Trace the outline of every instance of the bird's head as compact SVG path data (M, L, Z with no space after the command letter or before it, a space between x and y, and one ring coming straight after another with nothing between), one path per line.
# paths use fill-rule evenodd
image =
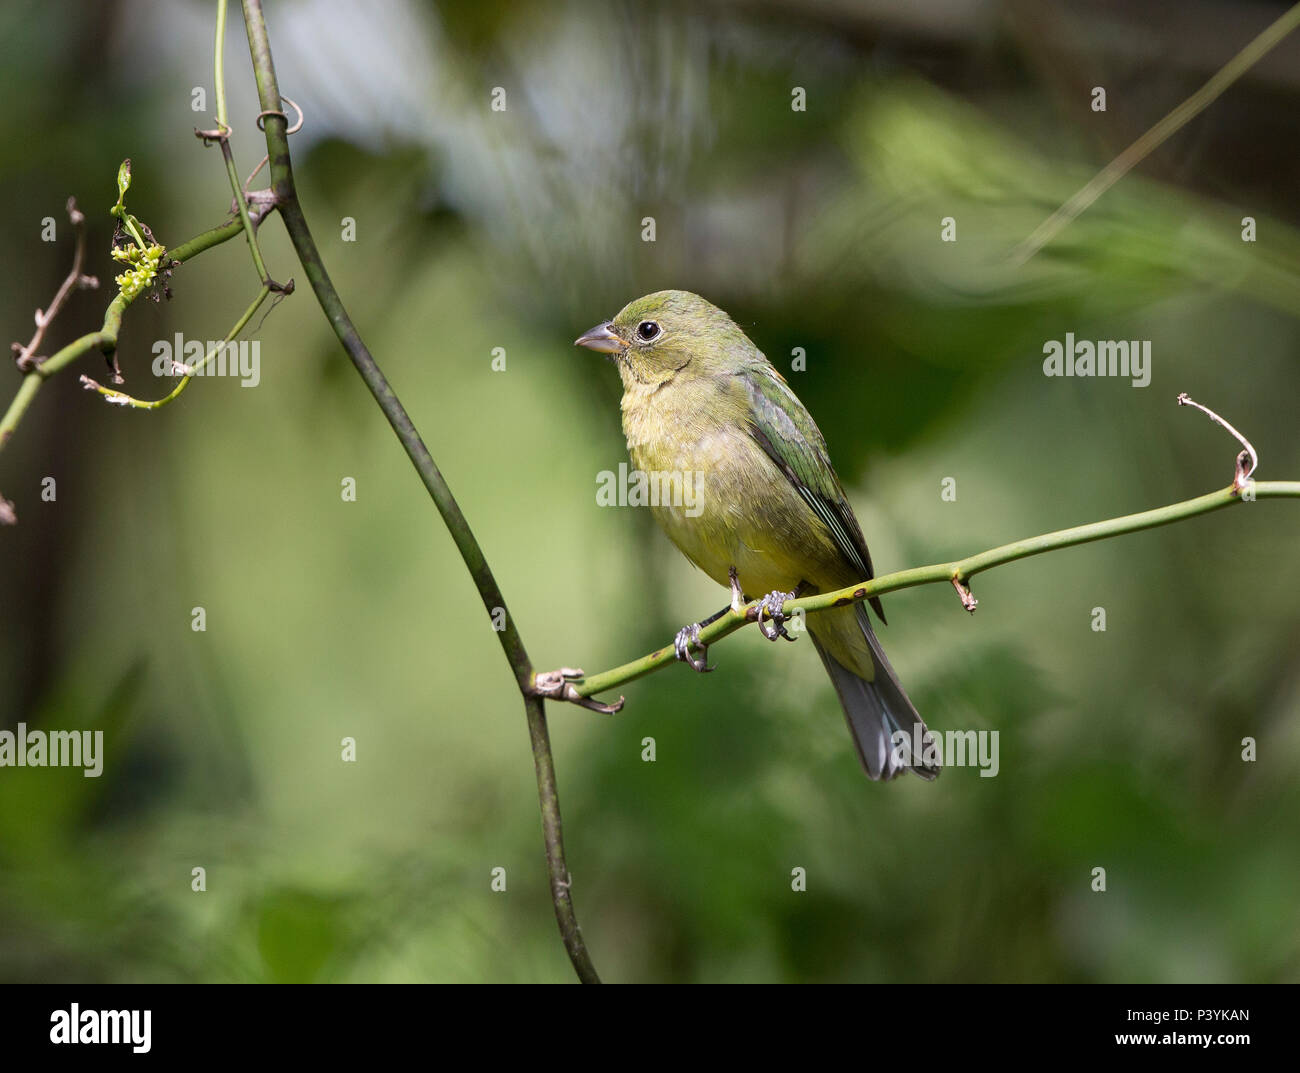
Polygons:
M626 388L637 384L655 386L678 377L711 376L737 370L760 354L745 334L726 313L698 295L686 291L668 290L648 294L629 303L612 319L582 334L574 343L608 355L617 363Z

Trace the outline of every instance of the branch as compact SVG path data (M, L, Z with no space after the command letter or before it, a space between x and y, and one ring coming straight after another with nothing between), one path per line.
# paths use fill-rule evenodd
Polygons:
M239 179L229 139L234 129L229 125L224 77L224 42L228 0L217 0L217 12L214 51L214 81L217 117L217 128L209 130L195 130L195 134L202 140L205 147L215 141L220 147L224 165L234 198L234 206L245 233L255 269L264 288L287 294L292 293L294 287L292 279L287 285L281 285L272 280L266 268L258 243L255 224L249 212L249 196Z
M82 274L85 254L86 239L84 214L77 207L75 198L70 197L65 207L74 232L74 258L72 267L61 285L47 310L37 310L35 316L36 330L25 347L15 343L12 348L15 352L15 363L18 369L25 373L33 371L39 362L37 351L43 341L46 330L57 315L74 288L95 288L99 285L96 277Z
M1109 163L1046 220L1012 252L1012 264L1023 264L1049 243L1073 220L1081 214L1147 156L1207 107L1300 24L1300 2L1285 12L1222 67L1197 91L1182 102Z
M74 264L47 310L36 310L36 330L27 345L12 344L17 368L25 374L18 390L0 421L0 451L6 446L46 379L92 350L100 350L111 363L115 383L123 382L116 361L118 336L126 307L138 296L138 291L121 289L107 307L101 330L82 336L46 360L37 354L46 332L74 289L98 286L97 278L81 273L85 255L84 217L72 197L66 206L75 234ZM207 142L215 140L221 144L227 174L235 196L233 218L160 255L156 275L160 277L199 254L242 233L246 235L263 289L228 337L227 342L241 331L270 292L291 294L294 283L278 284L267 275L257 243L257 227L274 204L268 197L247 193L238 181L228 140L222 50L227 0L218 0L215 64L218 130L198 133ZM124 207L124 197L130 184L130 160L123 162L118 174L118 201L111 211L142 252L146 249L144 235L150 233ZM142 402L121 392L105 388L83 375L85 385L105 396L108 401L142 409L155 409L180 395L193 374L186 374L167 397L153 402ZM0 525L17 522L13 504L0 495ZM195 368L201 369L214 355L209 353Z
M411 419L354 326L322 260L297 196L288 141L288 120L283 110L261 0L243 0L243 11L262 112L270 168L273 199L317 299L343 347L393 429L452 536L488 612L505 611L505 628L497 634L524 700L535 763L553 902L566 950L581 981L599 982L581 936L573 909L565 863L554 768L544 708L534 687L533 669L495 578L467 521Z
M45 380L93 349L97 349L110 358L115 352L123 313L132 300L119 292L106 309L102 326L99 331L84 335L43 361L39 361L24 376L18 391L0 422L0 451L6 446ZM12 522L11 516L4 519Z
M237 215L233 219L209 230L184 243L169 250L165 256L163 264L179 265L210 248L229 240L244 231L242 219ZM270 208L254 206L251 215L252 222L256 225Z
M16 364L25 374L15 395L0 421L0 451L6 446L46 380L92 350L98 350L111 360L115 357L123 314L133 299L120 291L107 306L100 330L82 336L44 360L36 354L46 329L60 311L67 297L78 284L89 286L85 281L95 279L80 273L84 257L84 216L76 208L75 199L69 198L68 211L77 235L73 267L48 309L36 313L37 330L26 347L14 346ZM245 231L245 223L238 216L227 223L211 229L166 253L160 261L159 270L165 271ZM12 503L0 494L0 525L17 523L16 511ZM252 216L254 225L267 210L255 207ZM244 327L242 321L235 332Z
M1048 552L1165 525L1235 505L1245 499L1300 498L1300 482L1258 482L1246 480L1242 494L1235 483L1222 490L1160 508L1028 538L958 560L891 573L838 590L786 602L782 610L788 618L798 610L811 614L902 589L943 582L956 586L967 610L975 610L967 584L974 575L1006 564ZM607 671L568 683L575 697L584 699L635 680L677 662L674 647L670 644L643 657ZM757 619L758 603L751 603L737 612L730 610L700 631L699 645L709 646Z
M6 446L45 380L92 350L98 350L110 358L115 353L123 315L131 300L119 292L107 306L100 330L82 336L44 360L38 360L33 351L41 339L35 338L23 352L29 354L35 364L25 375L15 396L0 422L0 451ZM209 230L172 249L163 258L160 269L177 265L242 233L245 228L238 217ZM53 303L45 318L47 326L57 309ZM0 520L13 520L5 517Z
M239 180L229 138L234 129L229 125L224 75L224 42L228 0L217 0L217 9L214 51L214 74L217 126L209 130L195 130L205 147L215 142L220 148L226 173L232 190L234 211L237 217L227 227L233 228L236 223L245 236L261 286L256 296L222 341L192 367L173 359L171 372L183 374L173 390L159 400L145 401L115 389L105 387L84 374L80 379L85 387L98 393L111 403L135 409L156 410L172 402L182 394L194 376L198 374L239 335L272 292L288 296L294 289L293 280L282 286L269 276L258 244L257 227L266 211L274 205L274 195L263 192L251 196ZM122 210L121 194L117 209Z
M199 375L210 362L237 338L271 292L271 285L264 283L251 303L222 341L218 343L200 360L192 366L186 366L173 358L171 371L184 373L175 388L167 395L155 401L144 401L117 390L105 387L85 374L79 380L87 389L95 391L106 398L108 402L136 409L155 410L171 402L181 394L194 376Z

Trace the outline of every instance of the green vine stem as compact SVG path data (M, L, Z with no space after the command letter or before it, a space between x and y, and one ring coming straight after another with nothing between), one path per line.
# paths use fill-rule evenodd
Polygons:
M115 355L124 312L133 301L119 292L107 305L101 328L97 331L83 335L42 361L36 361L33 353L33 366L25 372L19 388L0 421L0 451L7 445L45 381L88 353L96 350L108 357ZM167 252L160 263L164 268L185 262L243 232L244 226L239 217L200 234Z
M208 351L206 355L185 373L171 392L164 397L153 401L143 401L120 391L105 387L85 374L80 379L83 385L105 397L108 402L135 409L156 410L178 398L193 377L201 372L221 350L236 339L261 306L271 292L271 288L264 284L252 302L222 341Z
M379 405L438 510L461 555L489 614L504 612L505 628L497 633L523 699L535 764L553 904L566 950L580 981L600 982L576 922L564 854L555 772L543 703L534 691L534 671L520 636L473 531L408 414L357 331L325 267L296 194L287 134L287 118L283 112L261 0L243 0L243 11L261 107L271 174L273 199L317 299L347 355Z
M1236 483L1222 490L1160 508L1065 529L1013 542L958 560L894 572L846 588L786 602L782 610L788 618L798 611L809 614L903 589L934 583L953 584L968 611L976 605L967 584L974 575L1006 564L1051 551L1163 526L1255 499L1300 498L1300 482L1248 482L1240 492ZM569 680L573 695L564 699L588 698L653 673L677 661L672 643L640 658L598 674ZM737 612L730 611L700 631L700 645L711 645L756 620L758 604L752 603Z

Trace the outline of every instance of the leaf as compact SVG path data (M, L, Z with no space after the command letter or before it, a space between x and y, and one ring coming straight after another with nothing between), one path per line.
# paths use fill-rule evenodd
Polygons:
M131 159L126 157L120 166L117 176L117 186L119 193L118 201L114 209L115 214L120 213L123 208L124 198L131 184Z

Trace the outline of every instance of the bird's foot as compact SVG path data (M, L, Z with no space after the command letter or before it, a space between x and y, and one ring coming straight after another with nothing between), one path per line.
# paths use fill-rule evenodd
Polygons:
M782 637L792 642L797 639L786 630L784 623L788 617L781 611L784 603L797 597L797 592L784 592L777 590L767 594L757 605L757 622L760 629L770 642ZM766 612L769 621L763 621Z
M715 668L707 664L707 646L699 641L701 622L684 627L676 634L674 645L675 654L678 660L686 663L696 671L702 673L711 671ZM699 656L693 656L691 651L693 647L699 650Z

